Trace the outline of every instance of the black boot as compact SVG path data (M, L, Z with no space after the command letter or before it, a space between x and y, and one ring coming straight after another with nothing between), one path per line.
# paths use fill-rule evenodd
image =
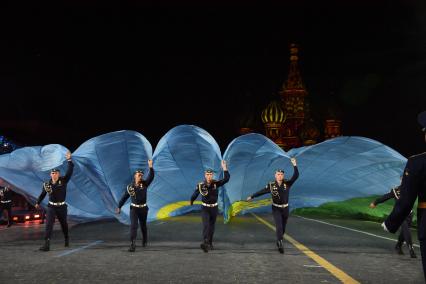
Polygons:
M47 239L45 240L45 244L38 249L41 251L49 251L50 249L50 241L51 240Z
M414 249L412 245L407 246L409 247L409 251L411 259L412 258L417 258L416 253L415 255Z
M402 255L404 254L402 250L402 244L398 242L397 243L395 246L395 249L398 254Z
M214 248L211 240L209 243L209 249L211 250L215 249Z
M128 250L130 252L135 252L136 245L134 240L132 240L130 246Z
M142 242L142 247L146 247L147 245L147 241L143 239Z
M209 248L209 244L208 240L204 240L203 244L202 242L200 246L200 247L203 251L207 253Z
M69 247L69 237L66 237L65 240L64 245L65 247Z
M278 252L279 251L282 255L284 252L283 240L281 240L277 241Z

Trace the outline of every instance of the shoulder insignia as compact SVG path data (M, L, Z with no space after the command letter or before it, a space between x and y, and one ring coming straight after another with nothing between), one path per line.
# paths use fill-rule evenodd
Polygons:
M200 193L202 196L206 196L208 194L208 190L203 187L204 183L202 182L200 183L198 183L198 189Z
M275 182L269 182L269 189L273 197L274 196L279 196L278 189L275 184Z
M44 190L49 194L53 193L52 192L52 185L48 182L44 182L43 185Z
M135 197L135 190L133 186L132 185L128 185L127 187L127 191L129 195L133 197L134 195Z

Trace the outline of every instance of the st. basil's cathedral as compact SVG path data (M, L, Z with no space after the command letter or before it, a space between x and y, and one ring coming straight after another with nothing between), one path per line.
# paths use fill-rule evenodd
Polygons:
M279 99L271 101L261 112L260 117L265 129L265 135L283 149L287 151L292 148L316 144L321 141L339 136L342 136L341 125L341 120L335 116L323 117L323 135L320 131L311 117L308 91L303 82L299 67L298 45L294 44L290 44L290 63L287 80L283 84L279 93ZM257 131L252 126L254 121L260 116L250 114L246 119L240 120L239 133L244 134Z

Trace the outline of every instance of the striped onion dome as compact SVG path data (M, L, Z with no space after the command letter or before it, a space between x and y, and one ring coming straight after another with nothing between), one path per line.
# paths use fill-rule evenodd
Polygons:
M261 115L262 121L264 124L271 123L283 123L285 119L284 111L282 109L281 105L281 101L278 101L274 100L263 110Z

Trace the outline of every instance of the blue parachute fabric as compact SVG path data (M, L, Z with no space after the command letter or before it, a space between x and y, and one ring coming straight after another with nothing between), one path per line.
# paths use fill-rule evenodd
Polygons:
M260 202L256 206L243 201L251 194L265 187L269 181L274 181L274 174L276 169L281 168L285 170L285 178L290 179L293 173L290 157L296 157L300 174L299 178L291 189L289 203L291 209L302 207L318 206L326 202L345 200L351 198L385 193L391 187L399 183L399 179L407 159L397 152L375 140L362 137L339 137L315 145L298 148L285 152L269 139L259 134L247 134L234 139L230 144L224 155L224 159L228 161L232 178L229 183L225 185L226 191L224 215L226 220L236 214L243 214L249 212L267 212L271 210L270 202ZM268 194L256 199L271 198Z
M288 155L297 157L300 170L303 175L293 188L290 203L294 208L310 206L317 206L325 202L346 200L350 198L366 196L376 194L382 194L400 182L400 178L406 163L407 159L391 148L377 141L362 137L340 137L295 151L290 151Z
M114 214L114 211L119 201L126 190L127 185L132 182L135 170L142 169L144 173L148 174L148 160L152 158L152 147L148 140L138 132L132 131L117 131L110 133L98 136L87 141L80 146L73 154L73 159L81 168L84 173L84 186L81 187L82 194L87 194L99 204L103 205L110 215L116 217L120 222L129 223L129 211L130 197L123 207L120 215Z
M73 153L72 158L75 166L73 175L68 185L66 201L68 205L68 211L70 218L80 221L85 220L95 220L115 217L124 223L129 223L128 200L121 215L114 214L114 210L119 200L126 189L126 185L132 182L133 172L137 169L143 169L148 172L148 161L152 156L152 148L148 140L139 133L132 131L118 131L99 136L86 141ZM57 167L61 170L61 174L65 174L67 165L64 161L67 149L59 145L48 145L43 147L27 147L16 150L12 153L0 156L0 178L13 187L18 193L22 193L31 202L35 202L41 191L43 182L49 180L50 169ZM42 203L46 207L48 200L47 196Z
M53 144L42 147L27 147L16 150L11 153L0 156L0 176L4 183L11 185L12 189L19 193L23 194L29 201L34 203L42 191L42 183L50 179L50 169L55 168L59 168L61 173L65 173L67 167L64 158L67 149L60 145ZM67 195L68 211L71 219L75 217L80 220L85 220L101 218L105 217L103 204L96 206L96 203L85 196L79 194L79 188L73 178L68 185ZM76 177L80 174L78 166L73 170ZM44 198L42 205L46 206L49 198Z
M149 209L148 220L152 221L164 217L180 215L196 210L200 210L200 205L189 206L189 201L196 188L197 183L203 181L204 177L204 170L210 168L215 171L215 178L222 178L222 172L220 164L221 160L221 156L220 149L213 137L204 130L196 126L190 125L181 125L172 129L162 137L155 150L153 160L155 171L155 178L148 190L148 203Z
M149 221L170 216L176 216L200 209L200 196L194 206L189 206L189 200L196 188L197 183L204 180L204 169L211 168L215 171L215 180L224 177L220 162L222 158L220 149L214 138L204 130L194 125L181 125L172 129L163 136L152 155L152 147L148 140L140 133L126 130L109 133L95 137L85 142L73 153L74 173L68 186L67 197L70 218L77 220L96 220L115 217L122 223L129 223L129 199L125 204L120 215L113 213L128 184L132 182L135 169L142 169L147 179L148 167L148 160L152 158L154 163L155 177L148 190ZM387 192L389 188L397 184L406 162L406 158L380 142L362 137L338 137L315 145L298 148L285 152L269 139L261 134L247 134L234 139L229 145L223 156L227 162L231 177L230 181L219 190L219 207L228 221L233 215L251 212L269 212L271 208L270 193L258 198L250 203L244 201L248 196L265 187L268 182L274 180L275 169L284 169L286 179L290 179L294 171L289 158L296 157L299 169L300 176L291 189L289 204L291 209L309 206L317 206L330 201L337 201ZM20 148L11 153L0 156L0 184L10 184L15 191L24 195L33 204L41 192L43 182L48 180L50 169L59 167L63 175L66 170L65 154L68 150L60 145L50 145ZM42 206L46 206L48 198L46 197Z
M228 162L231 175L231 179L225 186L225 207L224 214L225 220L229 220L231 213L229 209L233 204L239 201L244 201L250 195L264 188L268 182L274 180L274 173L276 169L284 169L286 173L293 172L289 157L285 152L272 141L263 135L254 133L241 136L233 140L229 145L224 155L224 159ZM248 211L255 212L266 212L270 211L270 202L268 206L256 207L249 210L242 210L242 215ZM266 195L261 198L267 198L270 196Z

